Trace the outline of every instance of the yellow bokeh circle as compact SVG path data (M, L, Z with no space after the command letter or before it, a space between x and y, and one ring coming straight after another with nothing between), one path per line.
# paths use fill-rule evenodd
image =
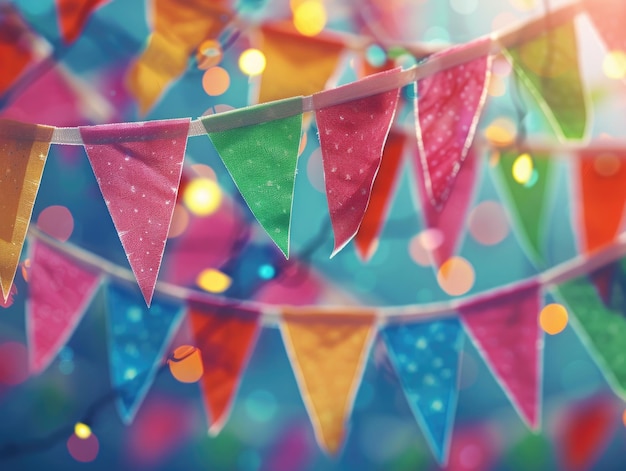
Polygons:
M475 273L472 265L463 257L455 256L447 260L439 269L437 275L437 280L442 290L452 296L460 296L470 291L474 284L475 278Z
M542 310L539 317L539 322L542 329L547 333L551 335L557 334L564 330L568 322L568 313L564 306L560 304L553 303L545 306Z
M89 438L92 434L91 428L86 424L81 422L79 422L75 424L74 431L75 435L79 438L83 440L85 440Z
M251 76L259 75L265 70L266 64L266 58L262 51L252 48L246 50L240 55L238 63L241 71L245 74Z
M202 376L204 372L200 350L194 346L182 345L175 349L172 356L168 361L168 365L171 373L178 381L185 383L193 383L198 381Z
M205 291L212 293L221 293L225 291L230 287L232 280L227 274L215 269L204 269L198 276L196 281L198 286Z
M307 0L293 6L293 20L296 30L303 35L308 36L314 36L320 33L325 27L327 19L326 9L322 2L318 0Z
M214 180L207 178L198 178L191 181L186 187L183 194L183 201L188 210L192 213L198 216L206 216L215 212L220 206L222 199L222 192L219 186Z

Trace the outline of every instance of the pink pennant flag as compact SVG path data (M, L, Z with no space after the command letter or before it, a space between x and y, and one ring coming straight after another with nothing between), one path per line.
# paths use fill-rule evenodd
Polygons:
M450 195L458 173L469 151L485 100L491 72L491 57L488 53L490 38L480 39L486 52L484 56L466 63L442 70L417 82L417 93L415 101L416 126L419 154L424 172L417 177L423 179L430 203L440 211ZM449 54L458 55L465 48L476 47L478 43L472 42L465 45L445 50L432 56L429 62L440 62L443 68Z
M188 118L138 123L121 123L79 128L88 157L108 209L142 293L149 307L152 298L177 197L185 151L190 120Z
M399 96L399 88L390 91L328 107L322 107L316 111L316 117L322 154L326 190L329 209L335 240L334 250L331 257L341 250L356 234L363 219L370 197L374 180L380 167L383 148L392 123ZM355 83L360 87L377 82L383 74L389 76L400 73L400 68L373 75L354 83L338 88L348 94ZM314 100L322 94L313 96Z
M533 283L515 291L505 293L491 299L483 299L460 309L459 313L469 335L486 363L524 421L533 429L538 429L540 413L540 383L542 359L542 338L538 320L540 309L539 288L537 284Z
M29 298L26 309L26 316L30 370L35 374L40 373L48 367L74 331L97 289L99 282L99 276L81 267L73 261L44 243L35 241L31 249L31 261L29 289Z
M626 21L626 3L622 1L612 0L584 0L584 7L596 28L597 32L601 36L609 51L619 51L626 52L626 31L623 26Z

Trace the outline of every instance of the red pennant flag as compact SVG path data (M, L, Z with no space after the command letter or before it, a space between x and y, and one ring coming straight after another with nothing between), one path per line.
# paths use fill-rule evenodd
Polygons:
M202 386L205 406L210 416L210 424L209 431L212 435L219 433L227 419L243 373L257 338L259 313L254 311L239 307L230 307L194 304L189 308L190 321L197 348L200 350L204 372L202 378Z
M4 94L19 76L22 74L34 57L32 49L27 40L29 36L28 29L17 12L7 6L2 6L2 11L0 11L0 56L2 59L2 73L0 73L0 96Z
M73 261L44 243L35 242L31 250L31 261L29 291L26 315L30 370L34 373L40 373L48 367L74 331L97 289L99 282L99 276L79 266Z
M150 305L155 286L176 201L185 151L190 120L186 118L142 123L123 123L79 128L86 151L99 186L146 303Z
M381 163L383 148L392 123L399 96L399 88L390 91L317 110L316 115L323 162L327 198L335 239L333 255L342 249L356 234L363 218L369 201L373 183ZM380 76L398 74L401 69L395 69L371 76L356 82L361 86ZM354 83L339 88L348 91Z
M539 290L537 284L515 291L502 294L492 299L482 301L460 309L459 313L471 339L518 412L528 425L534 429L538 427L540 415L540 387L542 339L538 319L540 309Z
M424 180L429 202L440 210L449 196L458 173L469 151L485 100L490 76L491 56L486 55L472 61L444 70L418 81L415 109L417 123L416 127L419 153L423 171L418 177ZM473 42L462 46L446 50L433 56L430 60L440 60L445 63L447 53L458 53L459 48L476 47L477 43ZM491 40L486 38L482 40L486 48Z
M362 260L367 261L374 255L377 246L376 241L387 217L398 180L400 165L406 140L405 133L391 131L386 142L379 171L374 182L369 203L355 239L356 252Z
M626 3L622 1L610 0L584 0L584 6L599 34L602 38L610 51L621 51L626 52L626 32L623 26L626 21Z
M60 30L63 39L65 43L72 43L78 38L93 11L109 0L56 0Z

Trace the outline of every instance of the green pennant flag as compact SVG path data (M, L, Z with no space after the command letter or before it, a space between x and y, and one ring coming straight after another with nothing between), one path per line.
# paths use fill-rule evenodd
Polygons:
M289 239L293 196L302 122L302 97L298 97L269 103L200 118L213 144L245 201L258 221L287 258L289 254Z
M516 73L535 99L560 139L565 140L579 140L585 138L587 127L587 101L580 74L576 34L574 23L570 22L561 26L553 28L530 41L503 52L512 63Z
M501 152L496 171L498 183L497 187L513 219L515 229L522 245L533 263L540 266L545 263L544 248L546 218L550 213L550 206L551 186L553 174L553 161L546 155L526 155L520 156L520 152L511 150ZM521 183L514 178L514 166L519 164L518 158L532 162L532 172L528 180Z

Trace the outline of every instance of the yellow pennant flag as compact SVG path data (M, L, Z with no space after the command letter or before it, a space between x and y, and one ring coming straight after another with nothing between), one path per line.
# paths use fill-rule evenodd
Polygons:
M315 37L303 36L290 26L273 24L263 27L261 48L266 58L266 66L262 75L258 101L262 103L297 96L306 96L323 90L335 70L344 47L343 43L319 35Z
M5 302L9 295L18 264L49 149L53 128L44 126L0 119L0 284Z
M283 310L283 321L281 328L285 345L318 442L323 450L331 454L338 453L345 436L345 423L350 415L374 334L375 312L359 309L346 309L328 314L314 308L305 309L289 308Z

